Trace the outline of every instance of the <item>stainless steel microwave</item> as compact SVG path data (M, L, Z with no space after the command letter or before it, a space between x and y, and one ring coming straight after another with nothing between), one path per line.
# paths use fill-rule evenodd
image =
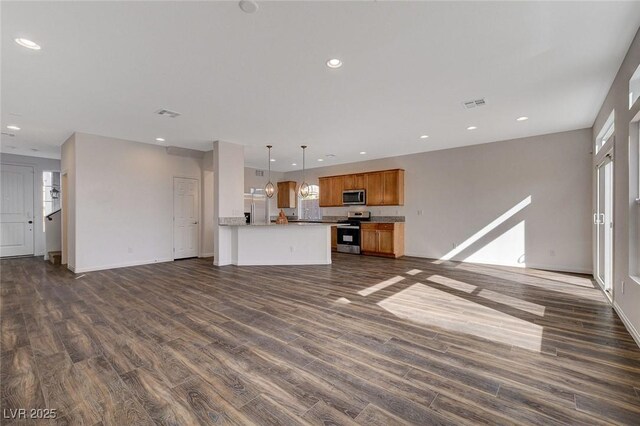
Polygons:
M366 196L364 188L359 190L353 190L343 191L342 196L342 205L366 205Z

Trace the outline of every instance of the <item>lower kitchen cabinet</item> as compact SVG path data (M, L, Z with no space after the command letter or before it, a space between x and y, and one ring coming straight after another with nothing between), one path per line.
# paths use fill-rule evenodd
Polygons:
M390 257L400 257L404 255L404 223L361 223L361 253L367 255L372 255Z
M337 226L331 226L331 250L333 251L337 251Z

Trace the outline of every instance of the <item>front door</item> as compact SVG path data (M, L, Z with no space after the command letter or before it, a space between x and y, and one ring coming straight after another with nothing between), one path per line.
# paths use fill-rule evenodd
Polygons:
M605 290L608 297L612 298L613 276L613 206L613 163L611 154L607 154L603 162L597 168L597 189L596 212L594 215L594 223L596 227L596 279Z
M6 165L1 166L1 194L0 237L0 257L11 256L34 255L34 172L32 167L24 166Z
M179 178L174 178L174 259L179 259L198 256L199 238L199 198L198 183L197 179Z

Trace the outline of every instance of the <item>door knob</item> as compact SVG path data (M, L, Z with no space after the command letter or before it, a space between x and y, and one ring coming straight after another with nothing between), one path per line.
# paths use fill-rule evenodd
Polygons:
M196 222L193 222L193 224L198 224L197 220Z

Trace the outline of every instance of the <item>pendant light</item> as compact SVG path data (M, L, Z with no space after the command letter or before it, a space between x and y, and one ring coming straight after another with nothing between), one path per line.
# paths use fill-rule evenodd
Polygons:
M307 147L306 145L302 145L301 147L303 151L303 173L302 182L299 189L299 193L301 197L306 198L309 194L309 186L306 182L305 177L305 151Z
M271 166L270 167L271 161L271 151L272 145L267 145L268 151L269 152L268 157L269 155L268 162L268 182L265 187L265 191L266 195L268 198L272 198L275 193L275 188L271 180L270 172Z

